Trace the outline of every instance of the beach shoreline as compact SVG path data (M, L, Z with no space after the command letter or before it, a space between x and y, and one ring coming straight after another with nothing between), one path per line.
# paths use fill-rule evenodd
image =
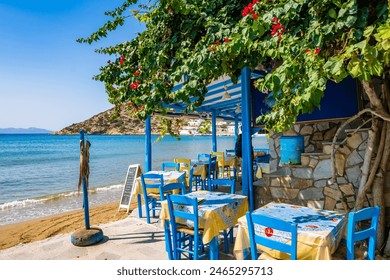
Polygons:
M60 234L71 233L81 228L85 228L84 219L84 213L83 209L80 209L50 216L35 219L17 223L0 226L0 250L10 248L20 244L24 244L46 239ZM91 226L109 223L127 218L130 212L127 214L125 209L118 210L119 204L117 201L91 207L90 206L89 217Z

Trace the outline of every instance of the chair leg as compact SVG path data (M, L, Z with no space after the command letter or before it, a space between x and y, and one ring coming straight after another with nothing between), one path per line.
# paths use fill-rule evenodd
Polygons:
M223 231L224 241L224 251L225 253L229 253L229 241L228 234L226 230Z
M166 250L168 255L168 259L171 260L174 258L172 244L172 237L171 235L169 221L165 221L164 227L164 231L166 246Z
M149 204L147 201L145 204L146 219L146 220L149 225L150 223L150 215Z
M139 218L142 218L142 202L141 195L138 194L137 196L138 212Z

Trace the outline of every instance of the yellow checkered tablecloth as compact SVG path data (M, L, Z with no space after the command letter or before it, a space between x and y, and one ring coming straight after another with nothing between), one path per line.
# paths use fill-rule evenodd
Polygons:
M164 184L178 182L184 182L185 178L185 172L179 171L150 171L144 174L163 174ZM137 196L139 194L143 194L142 184L141 181L140 177L136 179L135 185L135 189L133 195L133 196ZM159 189L150 189L150 192L155 193L159 193Z
M253 213L260 213L264 215L276 217L289 221L293 221L298 224L298 234L297 255L299 260L329 260L337 248L342 236L346 222L345 215L339 212L323 210L288 204L272 202L260 208L256 209ZM244 216L238 219L238 226L236 239L233 252L237 259L244 259L249 255L250 249L250 245L246 217ZM258 249L277 259L290 259L289 255L276 250L272 250L265 247L258 246ZM270 238L285 239L286 243L290 242L286 236L279 235L278 231L274 230L273 236L267 236ZM265 236L265 228L257 225L254 230Z
M248 209L248 201L246 196L219 192L197 191L185 195L192 198L196 197L200 201L198 210L199 218L199 227L204 229L203 237L203 241L205 244L210 242L215 236L218 236L220 231L227 229L236 225L239 217L245 214ZM162 201L162 209L160 216L161 221L169 220L169 213L166 201Z

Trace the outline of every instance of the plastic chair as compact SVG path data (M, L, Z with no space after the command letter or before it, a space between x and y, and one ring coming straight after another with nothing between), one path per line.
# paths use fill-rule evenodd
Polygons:
M160 203L159 203L161 199L160 193L150 192L150 189L158 189L160 191L164 184L163 175L161 174L141 174L141 180L143 192L144 201L145 205L146 217L147 223L150 223L150 211L152 211L153 217L156 217L156 210L161 210L161 206Z
M179 163L171 162L163 162L162 165L162 170L165 171L179 171L180 169L180 165Z
M355 260L355 255L354 246L356 242L368 239L368 246L367 259L371 260L375 260L375 251L377 234L378 220L379 222L380 206L365 208L355 212L350 212L348 217L347 236L346 244L347 250L347 260ZM362 221L370 221L370 226L365 228L361 230L356 230L356 223Z
M230 169L230 165L225 163L225 156L223 152L212 152L211 154L212 156L216 156L216 161L217 159L218 166L217 171L218 169L218 173L217 177L224 178L228 178L230 179L231 172ZM225 176L226 173L226 177Z
M290 254L290 260L297 260L297 224L288 222L277 218L266 216L260 214L247 212L246 217L248 226L248 230L250 241L250 245L252 261L258 259L257 244L280 251L286 253ZM275 240L270 238L265 235L264 231L260 232L255 232L255 225L260 225L265 227L266 229L282 231L291 234L291 243L289 244L282 242L284 241Z
M182 255L188 254L187 258L197 260L206 257L209 253L205 253L202 238L203 230L199 229L198 206L197 198L191 198L179 195L168 195L167 198L170 220L173 249L173 259L177 260L181 259ZM188 223L192 225L192 227L179 223L177 219L185 220Z
M213 179L212 178L211 183L212 188L223 187L228 187L229 189L229 193L234 194L235 194L235 180L229 179ZM229 228L231 229L225 230L223 231L224 241L224 249L225 253L229 253L229 242L234 243L233 232L234 227Z

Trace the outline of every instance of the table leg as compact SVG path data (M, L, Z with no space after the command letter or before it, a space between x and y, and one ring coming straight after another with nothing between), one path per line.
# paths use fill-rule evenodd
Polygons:
M210 253L210 260L218 260L219 258L219 251L218 236L216 236L210 241L209 245Z

